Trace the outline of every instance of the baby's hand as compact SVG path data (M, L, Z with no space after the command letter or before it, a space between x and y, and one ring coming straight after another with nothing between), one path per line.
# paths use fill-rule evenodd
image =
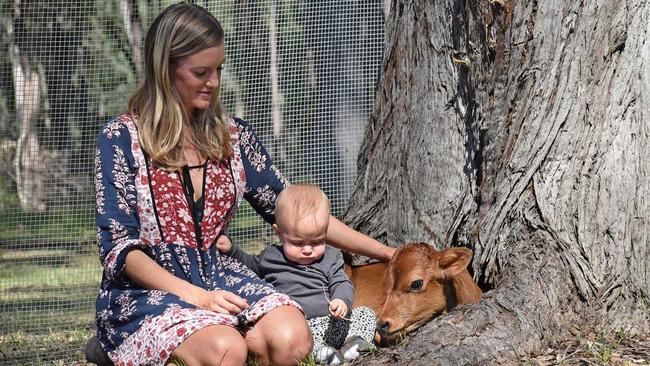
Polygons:
M225 253L231 250L232 246L232 244L229 238L225 235L220 235L217 240L216 243L217 249L221 252Z
M335 299L330 302L329 307L330 314L335 318L338 319L344 318L348 311L348 308L344 301L340 299Z

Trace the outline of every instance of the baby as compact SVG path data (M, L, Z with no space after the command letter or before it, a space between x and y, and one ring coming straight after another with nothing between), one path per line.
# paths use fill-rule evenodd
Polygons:
M282 245L267 246L259 255L251 255L232 245L224 235L217 242L218 249L225 254L234 257L256 273L262 278L284 292L301 305L312 333L314 344L312 355L317 362L329 365L337 365L357 357L361 352L374 348L372 342L375 332L376 316L370 308L360 307L350 310L354 295L352 283L345 273L342 253L337 249L325 244L330 214L330 203L325 194L315 185L297 184L285 188L277 198L275 213L276 222L273 226Z

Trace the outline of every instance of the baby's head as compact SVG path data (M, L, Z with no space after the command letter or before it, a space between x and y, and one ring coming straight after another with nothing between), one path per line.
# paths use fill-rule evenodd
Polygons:
M310 264L321 258L325 250L325 243L329 221L330 211L330 203L326 195L316 185L302 184L296 184L285 188L279 195L276 201L275 214L276 222L273 226L283 245L284 253L289 260L304 265Z

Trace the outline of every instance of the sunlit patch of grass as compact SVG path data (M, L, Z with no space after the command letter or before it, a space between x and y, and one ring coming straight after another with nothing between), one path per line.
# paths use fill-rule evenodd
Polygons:
M234 219L229 227L228 234L233 243L249 253L258 253L267 245L271 242L275 242L277 239L272 230L270 225L265 222L261 218L247 202L243 202Z
M19 298L23 296L34 297L33 288L62 288L64 292L66 288L83 287L83 285L91 285L98 287L101 276L101 268L97 254L80 254L65 250L26 250L22 251L6 250L0 250L0 290L1 298Z
M67 365L71 364L73 360L84 360L84 347L88 339L94 334L95 329L88 327L78 327L74 329L62 330L48 330L40 332L16 331L0 336L0 363L4 364L21 365L40 365L63 364Z
M0 363L17 364L70 364L70 360L84 360L83 350L86 342L94 333L94 305L101 274L101 267L96 253L84 253L62 249L45 249L41 250L0 250Z
M573 332L574 338L555 341L543 354L521 358L530 364L543 365L622 365L631 366L650 365L650 339L637 339L627 336L623 330L598 334L591 332L584 334L577 327Z
M176 366L186 366L186 364L182 359L177 356L172 356L167 362Z
M0 243L26 243L30 241L40 244L41 239L47 238L48 243L69 242L79 243L93 241L95 237L94 212L94 206L84 205L85 206L74 205L54 207L43 213L35 213L25 212L16 204L9 202L4 197L2 206L9 206L0 216Z

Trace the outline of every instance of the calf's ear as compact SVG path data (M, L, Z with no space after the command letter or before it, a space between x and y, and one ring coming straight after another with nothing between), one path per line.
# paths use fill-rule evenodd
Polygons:
M452 277L460 273L467 268L472 256L472 251L467 248L449 248L439 252L438 263L439 268L446 277Z

